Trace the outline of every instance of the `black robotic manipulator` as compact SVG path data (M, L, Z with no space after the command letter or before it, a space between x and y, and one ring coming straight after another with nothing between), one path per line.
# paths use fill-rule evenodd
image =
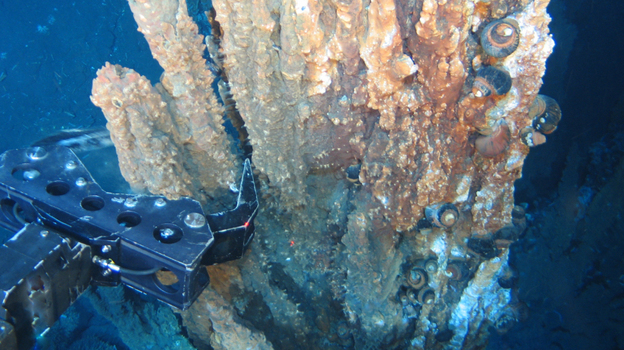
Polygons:
M0 157L0 225L15 235L0 247L0 293L2 300L0 311L0 349L30 349L36 337L50 327L89 285L112 286L123 284L180 309L187 309L210 282L205 266L241 258L254 235L254 219L258 209L258 199L250 162L245 160L235 208L224 212L205 214L199 202L190 198L169 200L161 196L107 193L97 184L73 151L66 147L50 146L6 151Z

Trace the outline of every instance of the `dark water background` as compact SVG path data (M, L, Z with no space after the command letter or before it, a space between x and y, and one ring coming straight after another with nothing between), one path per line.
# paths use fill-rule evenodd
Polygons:
M105 120L100 111L89 100L91 85L97 70L107 61L137 70L152 81L157 81L161 70L137 28L127 3L121 0L80 1L0 1L0 75L4 77L0 83L0 151L23 147L61 129L86 128L105 125ZM551 215L553 206L561 205L562 192L561 181L570 162L581 165L569 172L577 174L576 183L566 189L588 188L579 202L590 201L615 175L624 153L624 0L552 0L549 10L554 19L550 27L556 42L555 51L548 61L548 69L541 92L557 99L563 111L563 121L545 145L533 149L526 161L522 179L516 183L516 203L526 202L535 227L557 227L557 218ZM619 280L624 274L624 235L618 206L604 208L605 217L614 217L615 223L609 232L593 232L588 225L579 233L578 225L564 245L579 245L579 249L556 249L557 237L538 228L531 231L516 245L512 259L520 277L520 296L530 310L529 317L503 336L492 332L490 349L624 349L624 280ZM57 348L139 348L121 341L119 331L108 321L97 314L105 307L79 300L79 311L60 320L81 323L63 343L57 343ZM105 189L114 188L120 181L113 152L85 157L84 162ZM49 341L43 341L39 347L53 348ZM575 268L564 269L566 261L574 263ZM177 328L177 320L173 317L171 325Z

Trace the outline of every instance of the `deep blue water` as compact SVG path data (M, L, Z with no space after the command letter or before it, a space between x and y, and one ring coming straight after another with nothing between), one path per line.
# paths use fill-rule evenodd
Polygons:
M83 1L34 1L20 2L0 1L0 74L4 77L0 84L0 115L1 125L0 150L22 148L60 130L90 128L105 125L105 119L100 110L90 102L91 85L97 71L107 61L139 70L151 80L156 81L163 70L152 57L146 42L140 34L126 2L117 0L106 0L97 2ZM96 178L105 189L114 190L120 181L114 151L86 155L83 160Z

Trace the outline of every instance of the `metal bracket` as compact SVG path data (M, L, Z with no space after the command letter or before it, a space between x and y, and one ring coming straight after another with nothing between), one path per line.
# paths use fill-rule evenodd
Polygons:
M36 270L37 263L45 265L49 259L47 254L32 255L24 254L19 250L40 247L56 236L52 244L58 247L73 241L72 247L80 242L80 255L89 257L80 261L86 265L79 268L81 272L88 271L91 282L98 285L113 286L122 283L180 309L187 309L209 283L209 277L204 266L240 258L254 236L253 222L258 209L258 200L250 160L245 160L236 207L229 211L205 215L200 203L190 198L169 200L161 196L120 194L103 191L73 152L65 147L33 148L7 151L0 156L0 226L18 233L0 249L0 265L4 268L0 280L0 293L4 293L3 311L12 310L7 318L0 317L15 327L16 310L5 303L18 297L11 297L19 280ZM68 297L62 311L73 301L73 297ZM48 286L50 279L43 278L43 285ZM83 283L79 283L78 289L83 290ZM44 238L41 233L48 232Z

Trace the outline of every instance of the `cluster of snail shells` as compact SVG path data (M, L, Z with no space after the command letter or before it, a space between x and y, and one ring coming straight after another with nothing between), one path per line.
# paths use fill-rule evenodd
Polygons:
M435 291L427 285L433 274L437 273L438 267L437 262L435 258L429 258L431 259L424 260L412 265L406 274L406 280L409 287L405 292L405 296L409 302L409 303L417 305L427 305L435 303Z
M439 273L439 269L437 257L433 256L415 262L409 266L405 273L406 286L402 286L398 294L398 298L403 307L408 309L412 306L421 306L434 304L436 300L436 295L434 290L428 285L434 276ZM465 282L471 278L471 274L470 270L464 261L458 260L449 260L446 266L446 270L442 271L443 275L447 277L450 282L457 283Z
M508 18L504 18L489 23L483 30L480 37L481 46L487 55L497 58L503 58L509 56L518 48L520 40L520 31L518 23L514 19ZM511 89L512 81L511 77L505 69L498 67L488 66L479 70L475 79L472 90L474 96L479 98L494 95L504 95Z
M529 116L532 120L532 125L524 128L520 132L520 139L526 146L533 147L542 144L547 140L545 136L555 131L561 119L561 110L558 104L554 99L544 95L538 95L529 110Z
M533 147L545 143L546 139L545 135L552 133L556 129L561 117L561 110L556 100L544 95L538 95L530 109L529 116L532 120L532 125L524 128L519 132L519 138L526 146ZM518 48L520 40L520 29L518 23L513 18L505 18L493 21L484 27L480 37L481 46L486 54L492 57L499 58L507 57ZM512 79L507 71L501 67L487 66L479 70L473 84L472 91L473 95L478 98L493 96L500 96L508 93L512 85ZM485 157L494 157L506 150L511 140L510 129L505 120L499 120L487 135L480 135L475 142L475 147L480 154Z
M510 55L518 48L520 40L520 29L518 24L514 19L508 18L504 18L489 23L483 30L480 37L481 46L487 55L497 58L503 58ZM478 71L472 87L472 92L475 97L480 98L505 95L509 92L512 86L512 79L509 73L503 67L487 66L482 68ZM506 150L510 142L511 138L510 129L505 120L501 119L495 123L486 135L482 135L477 138L475 142L475 148L484 157L494 157L500 154Z

